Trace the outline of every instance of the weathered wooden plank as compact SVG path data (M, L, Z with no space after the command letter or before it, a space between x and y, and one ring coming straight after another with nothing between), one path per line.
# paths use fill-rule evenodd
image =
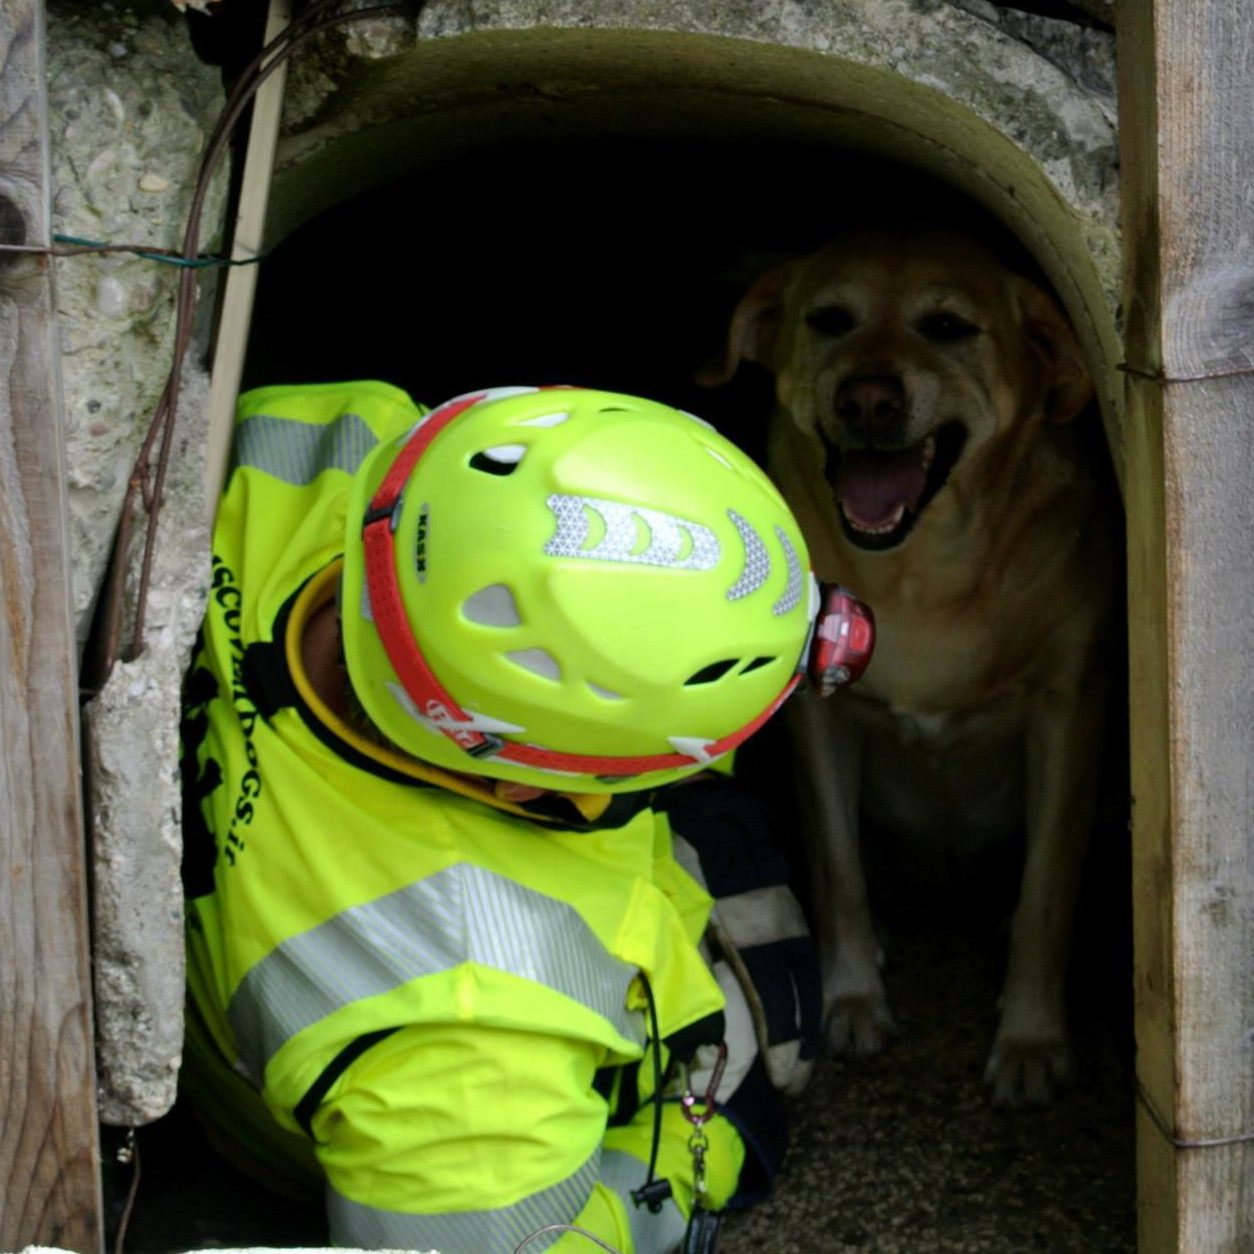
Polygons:
M66 530L58 368L50 270L42 261L0 259L0 698L0 1250L35 1244L98 1251L102 1238L86 916L85 865L79 783L76 673L66 560ZM0 227L10 242L46 243L50 239L41 6L33 0L0 0Z
M1168 508L1169 673L1172 708L1171 767L1176 836L1174 870L1177 1059L1176 1135L1189 1139L1230 1137L1254 1132L1254 672L1254 422L1254 375L1171 389L1164 400L1165 479ZM1246 1251L1254 1246L1254 1143L1181 1152L1178 1165L1181 1250Z
M1160 368L1170 383L1134 376L1129 385L1129 535L1137 984L1138 1072L1146 1097L1178 1141L1227 1140L1254 1130L1254 747L1254 403L1254 334L1254 6L1222 0L1123 0L1118 19L1128 289L1127 358L1150 376ZM1254 1246L1254 1142L1179 1148L1143 1113L1137 1137L1142 1251L1246 1251Z
M1176 1083L1172 871L1172 823L1168 753L1170 709L1167 690L1166 549L1161 388L1129 374L1125 410L1125 506L1127 515L1131 784L1133 796L1133 881L1137 1071L1144 1098L1172 1122ZM1159 365L1160 299L1157 196L1157 125L1154 32L1150 0L1123 0L1117 24L1125 279L1125 334L1129 358L1149 372ZM1176 1249L1178 1223L1174 1149L1141 1106L1137 1128L1138 1231L1141 1254L1165 1254Z

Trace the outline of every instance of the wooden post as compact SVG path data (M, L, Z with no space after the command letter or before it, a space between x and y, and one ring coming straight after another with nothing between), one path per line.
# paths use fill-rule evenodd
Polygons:
M1223 1254L1254 1249L1254 745L1254 88L1254 6L1246 0L1121 0L1118 14L1122 165L1124 179L1128 385L1128 493L1138 1072L1142 1100L1138 1123L1139 1247L1143 1254Z
M212 521L223 488L234 425L235 410L251 326L251 318L258 273L256 265L228 269L218 318L209 401L206 467L206 500ZM256 257L263 249L266 214L282 115L287 67L286 61L271 73L255 95L232 241L232 258ZM291 22L291 0L270 0L263 44L268 46Z
M66 561L67 538L57 342L49 260L0 255L0 664L0 1250L19 1250L29 1244L97 1252L103 1244L86 915L85 848L80 799L76 665ZM0 239L9 243L49 243L49 195L42 6L35 0L0 0Z

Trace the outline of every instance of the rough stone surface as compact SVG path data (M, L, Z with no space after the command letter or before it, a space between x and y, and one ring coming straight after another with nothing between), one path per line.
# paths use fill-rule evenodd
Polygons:
M144 652L131 662L118 662L107 682L84 712L94 867L94 945L100 1117L105 1124L141 1125L159 1117L174 1103L182 1045L184 985L180 867L182 845L178 736L182 674L203 612L209 577L209 540L204 490L204 431L209 376L186 366L167 486L168 508L159 523L146 611ZM128 603L135 604L135 568L132 561ZM133 557L137 557L142 535L136 535Z
M80 6L56 0L47 6L49 118L52 147L53 222L56 233L102 242L142 243L161 248L179 248L198 162L224 96L216 71L199 63L190 49L182 19L165 4ZM129 474L149 416L161 392L170 363L176 269L124 254L67 257L58 261L56 279L61 331L70 517L72 595L80 642L85 638ZM220 230L225 182L219 177L206 203L203 247L212 247Z
M1040 16L1003 10L999 16L1000 25L1068 74L1094 96L1113 126L1117 113L1117 93L1114 34L1106 31Z
M179 690L191 640L202 616L208 553L202 478L205 378L188 369L149 601L146 651L132 663L121 664L84 716L94 857L94 923L101 1118L110 1123L139 1124L157 1117L172 1103L181 1048L183 990L178 761ZM195 59L182 20L164 4L139 2L129 5L48 5L49 102L56 232L94 241L180 247L200 156L224 95L216 72ZM80 642L85 639L110 551L128 476L171 364L177 270L119 253L61 259L56 274L67 434L72 592ZM220 235L226 178L219 174L205 203L201 248L211 248Z

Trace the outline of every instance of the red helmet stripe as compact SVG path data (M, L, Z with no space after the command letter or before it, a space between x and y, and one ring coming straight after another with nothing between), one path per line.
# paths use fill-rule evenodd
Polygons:
M363 526L364 563L372 617L383 647L407 694L426 716L467 722L467 716L429 668L416 639L402 598L397 571L391 515L419 458L443 429L460 414L483 398L479 393L447 404L430 413L401 450L372 498L369 515ZM468 729L442 728L463 749L473 748L485 742L483 735Z
M542 769L607 776L629 776L656 771L689 767L702 759L683 753L629 756L599 756L570 754L507 742L495 756L506 762ZM718 758L736 748L767 722L793 692L801 677L795 674L782 691L754 720L729 735L708 745L707 754L710 759Z
M394 508L417 462L436 437L452 420L483 398L483 394L476 394L447 403L428 414L415 429L383 479L371 501L371 512Z

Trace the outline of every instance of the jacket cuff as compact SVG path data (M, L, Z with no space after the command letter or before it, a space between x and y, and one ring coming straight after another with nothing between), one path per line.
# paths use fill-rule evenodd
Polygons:
M733 1125L745 1146L746 1152L737 1187L728 1204L729 1209L747 1209L769 1196L786 1154L789 1140L788 1113L782 1097L770 1082L762 1057L758 1056L740 1084L728 1100L719 1104L719 1111Z

